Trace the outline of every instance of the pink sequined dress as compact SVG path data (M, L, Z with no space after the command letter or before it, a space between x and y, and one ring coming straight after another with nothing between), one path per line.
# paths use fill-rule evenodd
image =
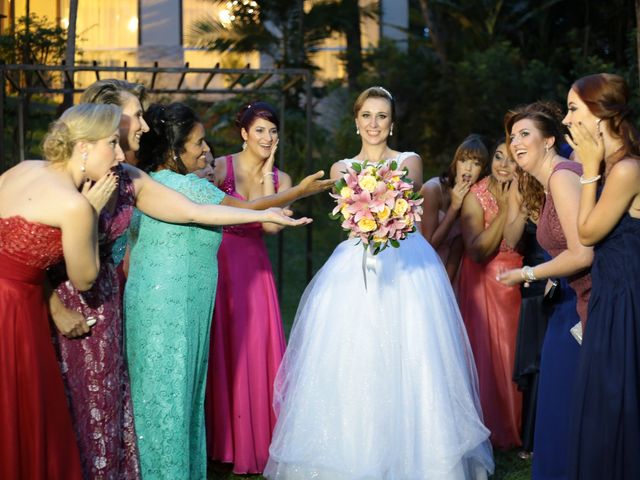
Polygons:
M215 460L234 464L234 473L261 473L268 459L268 450L276 420L272 406L274 381L285 350L285 341L273 273L264 241L261 223L224 227L223 239L218 254L219 280L213 319L206 403L208 455ZM227 155L227 173L221 189L228 195L244 198L236 191L232 157ZM274 169L276 190L278 187L278 170Z
M480 390L480 396L485 425L491 432L491 443L498 448L506 448L521 445L520 432L522 397L512 379L521 296L519 286L507 287L495 279L500 272L520 267L522 263L522 256L502 242L498 251L484 263L477 263L465 254L462 261L458 294L461 313L466 327L477 367ZM483 208L485 230L499 213L497 201L488 189L490 177L486 177L471 187L470 194L475 195Z
M43 292L46 268L62 260L61 233L59 229L37 223L30 222L18 216L0 219L0 479L47 480L78 480L82 478L77 444L66 399L62 380L51 341L48 314Z
M113 242L124 233L129 226L135 202L135 193L131 179L122 167L118 167L119 187L117 203L113 212L103 211L100 216L99 231L100 255L100 271L93 287L88 291L78 292L69 281L60 284L56 291L66 306L83 314L85 318L93 317L97 320L89 335L80 339L68 339L59 333L56 339L60 363L66 386L79 443L85 478L122 480L140 478L128 374L124 357L122 297L121 279L111 257Z

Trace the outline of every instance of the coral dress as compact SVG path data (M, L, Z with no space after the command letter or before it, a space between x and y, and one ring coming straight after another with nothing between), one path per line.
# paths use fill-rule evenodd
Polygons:
M234 473L262 473L268 458L268 449L276 419L272 406L274 381L285 350L285 341L273 273L264 241L262 224L253 224L225 227L218 257L220 280L218 287L213 321L206 407L208 434L208 454L212 459L234 464ZM232 157L227 156L227 174L221 189L228 195L243 198L235 189L235 180ZM273 170L276 191L278 187L277 169Z
M37 223L30 222L19 216L0 219L0 479L46 480L82 479L79 454L60 372L51 340L50 325L43 292L45 268L62 260L61 233L59 229Z
M102 210L99 222L100 270L93 287L89 291L80 292L68 281L61 284L56 291L67 308L78 311L86 318L93 317L97 321L88 335L80 339L69 339L58 333L57 339L59 359L68 395L75 428L78 437L85 479L114 479L121 480L136 479L140 477L129 381L124 355L122 297L121 279L114 264L112 253L113 242L125 232L129 225L135 202L135 191L129 175L120 166L116 168L119 176L119 188L116 206L113 212Z
M587 322L577 369L575 402L570 412L571 420L569 442L569 479L592 480L600 479L631 480L640 478L640 258L640 220L626 213L617 225L595 248L595 256L591 272L593 287L588 307Z
M507 247L504 240L495 254L483 264L476 263L465 253L462 262L458 295L460 308L468 334L477 367L480 387L480 396L485 424L491 432L491 442L498 448L506 448L521 445L520 433L522 402L521 394L512 380L521 297L519 286L506 286L495 279L501 271L519 268L522 264L522 256L514 250ZM471 187L470 193L476 196L484 211L484 224L486 229L496 217L499 211L497 201L488 189L490 177L486 177Z
M136 212L129 231L131 242L129 275L125 290L125 313L126 351L130 374L135 423L143 479L193 480L206 478L206 449L204 415L204 401L209 350L210 331L217 280L216 254L222 237L221 228L166 223ZM193 174L183 175L167 170L150 173L153 179L200 204L219 204L225 195L209 182Z

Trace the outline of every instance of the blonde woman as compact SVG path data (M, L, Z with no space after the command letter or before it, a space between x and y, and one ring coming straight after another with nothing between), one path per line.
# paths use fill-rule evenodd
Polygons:
M0 396L0 478L59 479L82 479L80 459L62 382L50 337L49 323L44 294L44 269L64 259L70 281L80 290L89 290L97 277L100 265L97 241L97 216L115 188L116 180L110 169L125 158L119 144L118 126L120 119L120 108L113 106L81 104L68 110L50 128L42 144L46 161L25 161L0 176ZM89 326L83 318L69 327L71 333L80 335L89 331ZM97 181L90 189L90 181Z

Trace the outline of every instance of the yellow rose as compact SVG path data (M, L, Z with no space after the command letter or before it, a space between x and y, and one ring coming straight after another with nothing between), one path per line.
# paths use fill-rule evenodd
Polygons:
M350 218L351 217L351 213L347 211L348 205L344 204L341 208L340 212L343 216L345 219L345 220Z
M344 198L350 198L353 194L354 193L352 189L350 187L346 186L340 190L339 195Z
M357 222L359 229L363 232L369 232L375 230L377 225L375 221L371 219L367 218L363 218Z
M396 176L393 176L391 180L395 183L399 182L400 181L400 177Z
M385 205L384 209L381 211L376 213L377 217L382 221L388 219L391 213L391 211L389 207Z
M409 205L407 201L401 198L397 200L396 201L393 211L394 215L399 217L403 216L408 209Z
M407 225L408 230L409 229L413 228L413 220L409 217L408 216L404 218L404 219Z
M364 190L366 190L370 192L373 192L377 184L376 180L373 176L369 175L364 175L359 181L359 186Z
M387 242L388 238L386 237L380 237L374 236L373 238L373 242L376 243L383 243Z

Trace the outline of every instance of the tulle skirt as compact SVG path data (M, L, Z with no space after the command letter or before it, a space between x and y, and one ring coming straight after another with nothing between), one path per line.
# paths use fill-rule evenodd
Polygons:
M352 239L341 243L307 288L300 303L288 347L276 380L274 405L279 415L264 476L271 479L456 479L484 478L494 470L488 430L483 425L472 353L449 280L438 256L422 236L413 233L398 249L389 248L374 257L368 254L363 262L363 248Z

